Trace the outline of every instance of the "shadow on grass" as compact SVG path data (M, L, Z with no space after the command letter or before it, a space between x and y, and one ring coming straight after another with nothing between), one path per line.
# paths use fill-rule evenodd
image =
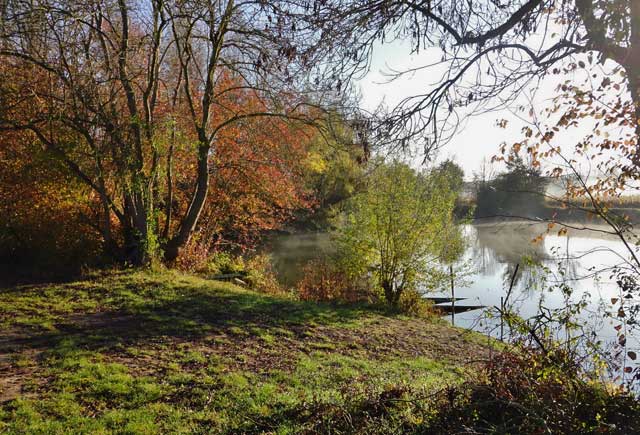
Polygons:
M39 298L76 295L77 299L94 299L99 308L93 312L74 312L63 316L55 322L53 330L41 328L18 328L10 336L0 339L0 353L29 349L46 350L54 348L64 341L87 350L107 350L116 346L142 344L163 337L183 339L194 339L208 335L250 336L259 331L266 334L284 329L297 335L316 325L343 325L356 323L358 319L373 313L381 314L385 312L383 308L365 305L338 306L294 301L241 290L227 284L198 280L196 285L149 280L138 282L124 274L115 278L108 288L101 284L88 283L63 285L51 290L48 296L40 295L42 288L35 287L23 288L24 297ZM8 293L3 290L0 296Z

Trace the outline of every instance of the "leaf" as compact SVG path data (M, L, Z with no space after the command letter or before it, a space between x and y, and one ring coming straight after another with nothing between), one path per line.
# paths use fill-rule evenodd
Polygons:
M629 351L627 354L630 359L634 361L636 360L637 356L636 352L632 351Z

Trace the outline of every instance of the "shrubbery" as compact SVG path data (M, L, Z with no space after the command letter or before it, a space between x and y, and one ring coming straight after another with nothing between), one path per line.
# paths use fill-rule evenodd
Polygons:
M381 296L366 278L358 279L354 279L345 272L341 270L329 261L315 261L306 265L304 269L304 278L297 284L298 296L301 300L314 301L364 302L374 303L378 302Z
M440 400L438 413L432 427L442 430L473 428L480 433L526 433L581 434L602 433L623 434L640 433L640 403L634 398L618 389L607 389L603 383L586 381L577 365L570 359L564 359L560 353L555 353L553 359L537 350L526 350L518 352L502 352L495 355L485 368L483 381L464 385L447 391L447 400Z
M272 268L270 259L268 255L257 255L246 258L240 255L236 255L222 251L213 253L203 261L195 271L199 274L214 279L222 279L231 281L256 291L269 294L282 294L286 292L279 283Z
M421 434L587 434L601 433L626 435L640 433L640 404L637 399L619 391L608 390L601 384L584 381L576 371L566 371L567 367L553 362L537 351L529 350L517 353L497 353L477 372L475 380L428 393L406 384L390 384L371 391L345 391L346 403L334 406L323 403L310 403L303 418L312 429L310 433L349 433L386 434L390 433Z
M398 307L404 292L415 291L430 281L433 271L444 263L457 259L463 251L464 240L453 214L455 203L462 181L460 172L455 164L448 162L428 171L417 172L408 165L397 161L387 163L379 161L370 175L367 190L349 199L345 206L345 212L337 222L338 229L336 235L338 250L338 261L342 268L350 276L358 278L371 274L390 305Z
M330 261L331 260L310 262L304 269L304 276L297 286L297 296L302 300L320 302L331 302L354 303L361 302L375 304L382 304L386 303L383 291L377 287L376 283L372 276L363 276L355 278ZM422 293L412 290L406 290L402 295L396 307L397 311L417 317L429 317L434 315L435 311L431 302L423 298Z

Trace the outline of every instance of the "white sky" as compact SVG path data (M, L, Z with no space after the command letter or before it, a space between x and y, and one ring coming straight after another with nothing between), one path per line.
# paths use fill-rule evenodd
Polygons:
M410 46L397 43L379 44L375 47L370 72L356 84L362 96L361 104L364 109L373 111L383 100L388 107L392 108L404 98L426 91L433 84L438 82L440 75L433 67L389 82L389 77L384 74L393 70L397 71L439 61L442 53L437 49L422 51L417 55L410 55ZM489 159L498 153L498 147L504 142L511 144L522 139L521 129L526 124L507 109L468 118L463 127L452 140L438 152L438 159L452 158L465 169L466 178L471 178L473 172L480 168L483 158ZM536 111L545 107L547 101L553 97L558 78L550 78L545 81L535 96ZM495 125L498 119L509 119L508 128L504 129ZM528 97L524 96L516 105L526 105L524 116L529 110Z

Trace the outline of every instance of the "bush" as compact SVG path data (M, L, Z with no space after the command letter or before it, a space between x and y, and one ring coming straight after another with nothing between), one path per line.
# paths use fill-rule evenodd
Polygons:
M211 255L197 271L199 274L204 275L208 278L214 278L228 279L234 282L245 286L253 290L273 295L286 293L279 283L272 268L271 261L268 255L259 255L248 258L226 252L216 252Z
M245 275L247 267L244 260L241 256L235 256L226 252L215 252L208 258L203 271L213 276L217 275L238 274Z
M267 255L262 254L252 257L244 262L246 275L243 279L252 289L265 293L275 295L285 294L286 290L279 283L272 266L271 258Z
M406 290L402 295L399 301L398 308L402 313L417 317L432 317L437 315L432 302L424 298L421 292L413 290Z
M300 299L310 301L370 302L371 303L380 301L381 295L374 291L368 280L364 279L357 280L350 277L328 261L314 261L306 265L303 270L303 278L298 284L298 295Z
M196 234L183 249L180 256L175 260L173 266L179 270L187 272L205 272L209 265L210 249L209 245L200 241L200 235Z
M564 358L561 353L555 352L552 357L537 350L528 349L517 352L497 354L487 365L485 381L465 385L448 390L446 398L440 398L438 415L432 424L433 430L454 431L471 427L482 433L511 433L534 434L540 433L575 434L608 433L617 434L640 433L640 403L634 398L620 391L610 391L601 383L586 380L577 364L572 360Z
M455 221L453 213L462 179L458 171L453 171L454 164L418 173L407 164L396 162L378 164L369 176L367 190L349 199L345 205L345 212L336 222L338 228L336 232L337 250L342 270L348 271L351 276L367 276L372 274L380 288L384 290L384 295L389 305L398 308L403 292L413 290L429 282L432 270L442 263L456 260L463 253L464 241L460 228Z

